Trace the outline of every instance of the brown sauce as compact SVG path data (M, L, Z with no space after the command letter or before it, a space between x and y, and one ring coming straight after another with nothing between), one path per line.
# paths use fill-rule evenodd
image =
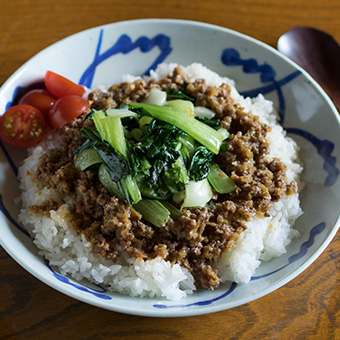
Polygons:
M268 143L265 136L271 128L260 122L256 116L246 112L233 101L229 94L230 88L224 84L217 88L208 87L202 79L190 84L178 67L173 76L157 82L153 80L147 82L142 80L114 85L105 93L95 89L89 96L92 108L113 108L132 101L140 101L146 98L151 88L156 87L168 92L169 86L181 90L186 82L186 93L196 99L195 104L213 109L222 126L228 129L231 135L228 150L225 154L217 156L215 160L220 166L233 180L237 187L236 191L226 195L216 195L207 207L183 209L183 215L176 221L169 219L165 227L157 228L145 221L141 215L127 204L124 200L110 196L104 187L90 171L78 172L73 165L74 150L82 144L83 138L78 131L85 124L91 124L89 120L84 120L85 115L64 127L60 143L40 158L40 165L35 175L44 185L56 189L69 202L69 209L77 230L91 242L95 254L116 261L118 254L117 249L123 249L129 256L144 259L151 259L159 256L166 260L180 264L192 272L198 288L213 289L219 286L220 280L215 265L223 252L233 248L239 235L245 228L245 222L254 216L268 216L273 202L279 200L285 193L290 194L297 191L296 182L288 183L285 176L286 168L280 160L268 157ZM49 210L58 208L58 203L50 200L38 206L30 206L31 212L48 215Z

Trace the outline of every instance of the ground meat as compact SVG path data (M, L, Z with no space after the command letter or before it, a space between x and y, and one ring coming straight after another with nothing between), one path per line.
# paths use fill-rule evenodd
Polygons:
M60 203L52 199L49 199L47 200L41 204L33 205L29 207L29 211L32 213L40 214L46 216L46 217L50 217L50 211L52 210L56 210L59 208L60 204Z
M285 193L292 194L298 190L295 182L287 183L285 165L278 160L268 157L268 143L265 135L270 131L270 127L260 122L257 118L236 105L230 95L230 87L224 84L217 88L208 87L203 79L190 83L179 67L174 70L173 76L157 81L138 80L132 83L124 83L111 86L107 92L96 90L90 93L91 108L97 109L114 107L147 98L151 89L155 87L167 91L171 88L184 91L195 100L195 104L213 109L221 121L221 125L230 131L230 139L227 152L219 154L214 160L232 179L238 189L227 195L215 195L209 206L193 209L183 209L183 214L177 221L170 219L164 227L160 228L155 227L146 222L141 215L122 199L110 196L105 188L90 171L77 171L73 165L74 151L85 141L79 131L82 126L93 124L85 117L88 112L63 128L58 146L48 151L40 160L40 164L35 175L47 186L55 189L62 197L66 197L75 228L92 244L93 252L103 257L116 261L119 249L124 250L129 256L145 260L160 257L171 262L180 264L193 274L197 287L212 289L218 287L220 280L215 265L222 253L233 248L239 236L245 229L245 222L255 215L268 216L273 202L281 198ZM48 201L38 206L31 206L30 211L45 215L52 209L57 209L60 203Z

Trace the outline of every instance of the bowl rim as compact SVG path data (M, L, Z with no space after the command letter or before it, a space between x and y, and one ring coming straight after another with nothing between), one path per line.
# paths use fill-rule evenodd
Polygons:
M58 284L52 277L47 277L43 275L31 264L27 263L16 254L14 250L8 247L0 232L0 244L11 257L22 267L36 278L43 282L52 288L66 295L91 305L112 311L133 315L156 317L175 317L201 315L221 311L243 305L267 295L288 283L299 275L311 265L321 254L328 246L335 236L340 226L340 211L336 222L320 247L301 265L286 277L262 291L251 296L245 297L236 301L226 308L223 304L216 306L215 305L205 306L198 309L180 309L163 311L157 310L133 310L128 306L119 306L104 304L99 299L91 299L91 296L80 293L82 291L65 289L65 285ZM298 70L309 80L322 96L335 115L340 126L340 119L337 111L332 101L322 88L305 70L271 46L263 42L245 34L236 31L232 29L208 23L193 20L175 19L147 18L149 19L140 19L124 20L92 27L77 32L63 38L46 47L34 55L18 68L3 84L0 88L0 96L12 82L15 77L18 77L35 57L56 45L63 43L66 39L73 38L78 35L94 30L103 29L114 26L133 24L157 24L161 23L197 26L220 31L240 38L244 40L252 42L270 52L275 54Z

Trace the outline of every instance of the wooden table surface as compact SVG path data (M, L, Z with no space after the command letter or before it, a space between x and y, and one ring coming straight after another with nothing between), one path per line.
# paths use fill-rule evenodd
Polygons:
M131 316L99 309L63 295L37 280L23 269L0 248L0 339L177 339L340 339L340 231L323 254L304 272L287 285L260 299L236 308L208 315L182 318L159 319ZM296 25L314 26L327 31L340 42L340 0L321 1L317 0L197 0L193 1L165 0L109 0L105 1L91 0L1 0L0 15L0 85L22 64L43 48L75 32L95 26L122 20L142 18L172 18L196 20L227 27L249 35L275 47L278 38L282 33Z

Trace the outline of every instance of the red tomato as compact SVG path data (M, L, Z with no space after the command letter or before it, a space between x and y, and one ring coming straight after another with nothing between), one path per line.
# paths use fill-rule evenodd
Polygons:
M30 91L29 91L25 94L19 99L18 104L30 105L36 108L47 118L50 110L54 104L56 100L56 98L51 95L47 90L43 89L35 89Z
M40 111L29 105L15 105L8 109L0 118L0 135L3 140L9 144L17 147L26 148L34 146L43 139L46 131L46 123L44 117Z
M60 75L50 71L47 71L44 78L44 82L46 87L51 94L57 98L59 98L70 95L76 95L81 97L85 92L84 88L81 86Z
M81 97L74 95L66 96L58 99L52 108L49 113L49 121L52 128L60 128L80 115L87 109L89 108L89 102Z

